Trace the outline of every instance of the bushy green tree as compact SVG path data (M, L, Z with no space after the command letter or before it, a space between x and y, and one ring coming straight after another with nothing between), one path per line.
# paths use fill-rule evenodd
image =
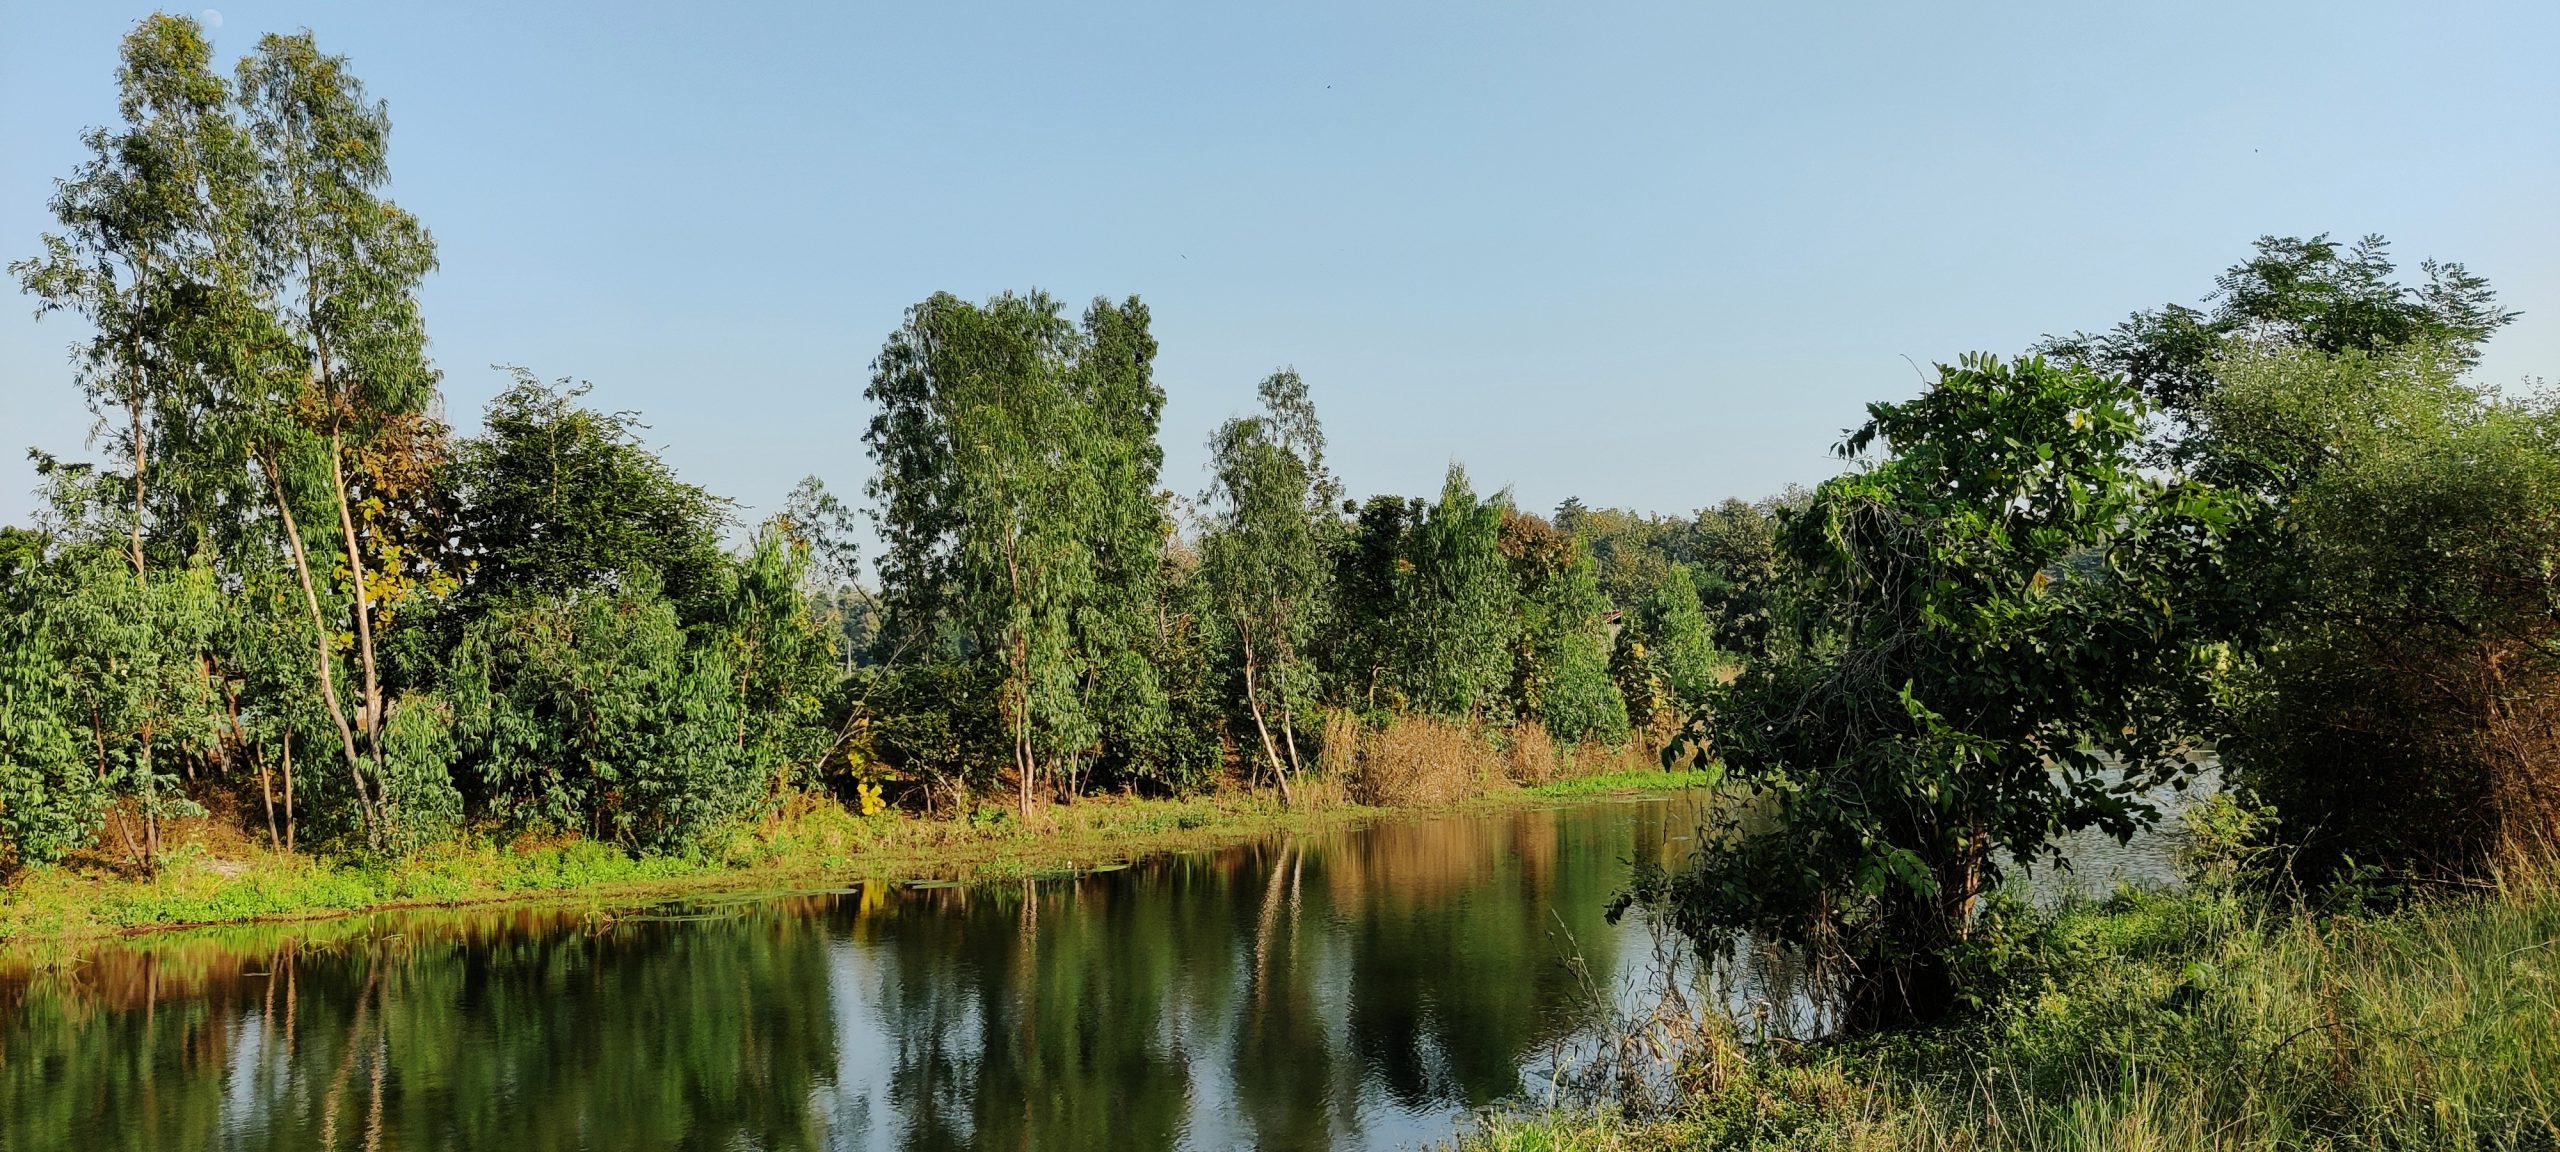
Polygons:
M1647 594L1637 614L1637 626L1678 707L1685 712L1702 707L1717 684L1717 674L1722 663L1696 587L1685 564L1670 565L1661 582Z
M914 307L881 352L866 396L879 407L864 438L878 468L869 489L881 505L884 643L932 659L994 664L992 708L1006 729L1020 806L1027 816L1045 768L1070 779L1114 738L1143 739L1162 725L1166 698L1139 649L1166 527L1151 486L1161 458L1152 440L1162 398L1150 379L1154 346L1139 302L1096 301L1079 328L1047 295L1001 295L979 306L942 293Z
M514 383L491 400L483 416L483 433L460 446L454 469L463 509L459 526L468 562L462 595L474 601L525 595L561 596L602 583L648 580L690 616L709 611L723 582L725 562L717 540L731 513L728 504L680 478L639 436L643 426L634 413L601 411L582 404L586 385L547 384L523 369L513 369Z
M1795 580L1775 656L1750 669L1699 719L1734 778L1751 788L1767 819L1752 835L1720 839L1696 868L1661 885L1677 922L1709 948L1742 929L1811 949L1846 981L1852 1023L1865 1026L1937 1016L1960 994L1952 959L1970 931L1975 899L1996 885L2009 862L2052 859L2060 833L2091 826L2124 837L2150 815L2140 790L2188 770L2177 750L2189 729L2199 647L2211 638L2167 596L2206 562L2221 506L2204 494L2167 486L2135 466L2140 401L2122 380L2032 359L2011 363L1978 355L1941 370L1928 392L1908 403L1870 405L1870 420L1842 448L1852 458L1883 448L1865 467L1824 484L1780 537Z
M764 774L770 794L777 796L818 783L816 773L834 742L829 720L839 676L834 641L811 610L806 577L814 558L808 544L791 536L776 523L762 529L745 554L729 562L724 587L708 625L696 628L697 643L715 646L733 674L738 721L737 755Z
M1594 562L1578 540L1535 516L1510 512L1501 525L1501 547L1518 585L1519 620L1513 647L1513 695L1520 717L1540 721L1552 736L1567 743L1590 740L1613 743L1626 739L1628 711L1608 672L1611 649L1607 602L1599 589Z
M587 835L651 851L679 851L754 809L768 794L764 777L739 747L746 720L735 669L718 649L692 646L674 608L643 576L627 585L534 597L497 606L468 626L448 677L459 768L480 810L508 826Z
M1319 664L1333 697L1354 706L1372 710L1396 705L1401 699L1401 685L1393 678L1400 661L1399 643L1405 579L1411 564L1405 555L1406 534L1423 518L1428 506L1423 500L1379 494L1359 503L1345 502L1344 511L1353 518L1348 529L1331 540L1333 606L1322 624Z
M202 812L183 792L186 763L208 758L219 743L223 706L207 660L211 645L221 629L227 603L211 569L200 563L147 578L111 540L56 540L48 555L21 557L8 599L24 607L13 613L9 716L11 776L19 780L26 829L12 836L21 862L41 862L86 842L105 806L121 802L131 815L110 820L124 850L140 870L155 871L162 857L161 828L165 818ZM75 781L61 740L70 732L89 779Z
M1802 488L1791 488L1788 492L1756 502L1728 500L1698 513L1682 556L1718 648L1729 653L1756 653L1766 638L1770 622L1770 597L1780 576L1775 537L1779 513L1810 497Z
M1178 536L1164 548L1156 591L1158 601L1152 627L1143 637L1143 652L1163 688L1169 721L1148 738L1127 741L1119 767L1124 781L1175 794L1194 790L1211 781L1224 765L1228 720L1235 694L1222 674L1229 650L1216 627L1217 611L1197 554Z
M1598 584L1613 607L1631 611L1649 590L1660 583L1669 565L1679 557L1677 524L1615 508L1591 508L1571 499L1557 511L1556 527L1573 535L1593 557Z
M2237 581L2262 611L2253 622L2254 655L2232 679L2230 727L2219 745L2233 780L2276 804L2300 874L2322 878L2363 863L2406 876L2476 875L2510 845L2547 842L2560 824L2560 611L2560 414L2549 396L2509 398L2460 380L2458 359L2426 345L2380 354L2275 346L2220 361L2195 436L2232 480L2263 499L2233 543Z
M2462 379L2487 339L2516 316L2499 306L2488 283L2455 263L2423 262L2421 283L2402 283L2379 236L2345 246L2323 237L2261 239L2252 258L2227 270L2204 305L2139 313L2108 333L2055 342L2061 353L2124 372L2170 410L2152 455L2245 500L2220 581L2205 594L2250 610L2235 615L2219 745L2231 779L2277 802L2297 873L2314 879L2376 864L2403 876L2476 872L2507 837L2532 838L2554 823L2533 737L2549 672L2534 638L2549 626L2537 572L2546 561L2547 399L2507 399Z
M40 532L12 527L0 528L0 873L53 862L86 843L98 828L104 807L112 800L111 783L92 762L70 710L70 685L46 621L48 538Z
M1451 716L1480 717L1499 704L1511 678L1511 641L1516 625L1517 593L1499 547L1500 527L1507 501L1478 499L1462 467L1450 467L1440 498L1406 536L1398 577L1397 616L1389 625L1395 650L1394 676L1404 698L1420 710Z
M380 779L382 847L391 853L406 854L452 839L459 832L463 801L452 776L461 752L455 737L453 710L448 702L435 692L415 691L401 694L390 704L383 737L384 755Z

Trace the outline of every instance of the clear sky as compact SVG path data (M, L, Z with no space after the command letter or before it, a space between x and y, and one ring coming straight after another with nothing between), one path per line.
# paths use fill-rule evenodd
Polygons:
M1303 371L1353 492L1431 493L1450 459L1541 510L1562 498L1675 512L1829 475L1828 448L1871 400L1912 394L1919 364L2115 321L2134 308L2194 299L2262 233L2387 233L2408 266L2427 254L2466 262L2527 315L2491 346L2482 374L2503 383L2560 370L2560 4L1429 4L332 4L235 0L212 33L226 65L266 31L310 27L391 106L395 195L437 234L443 262L424 299L454 423L468 430L506 363L593 381L601 404L638 409L683 474L760 511L812 471L850 498L861 489L867 365L905 306L939 289L974 297L1038 286L1070 301L1136 292L1154 308L1171 488L1200 489L1206 435L1277 365ZM4 0L0 22L0 255L36 252L52 182L77 162L79 130L112 119L114 49L144 4ZM79 329L24 300L0 314L0 519L32 507L23 445L77 452L88 425L62 354Z

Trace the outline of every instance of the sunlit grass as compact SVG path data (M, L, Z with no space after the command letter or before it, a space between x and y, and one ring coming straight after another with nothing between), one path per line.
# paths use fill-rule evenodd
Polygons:
M1737 1064L1691 1069L1687 1089L1667 1112L1637 1122L1595 1112L1498 1117L1460 1146L1470 1152L1699 1148L2024 1150L2520 1149L2560 1149L2560 889L2547 869L2515 874L2495 893L2428 899L2387 915L2323 917L2267 910L2229 891L2136 895L2065 909L2036 940L2029 969L1985 1016L1960 1027L1793 1052L1764 1050Z
M1526 789L1530 795L1551 798L1711 787L1721 781L1721 772L1714 768L1688 770L1624 770L1558 781Z

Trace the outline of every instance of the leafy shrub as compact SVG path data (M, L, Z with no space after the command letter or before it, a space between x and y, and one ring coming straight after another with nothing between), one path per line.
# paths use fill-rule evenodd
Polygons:
M383 763L379 778L382 794L383 849L396 855L405 855L453 838L458 830L463 807L451 773L459 754L451 705L434 693L406 693L392 703L383 731Z
M483 811L507 826L575 832L662 853L688 847L723 823L751 812L766 798L765 782L743 749L748 729L731 667L722 653L691 647L671 605L644 587L601 589L496 608L468 629L449 676L462 771Z
M2513 400L2459 381L2453 359L2424 348L2379 355L2268 348L2225 362L2199 438L2233 483L2264 494L2265 506L2235 547L2246 592L2267 606L2256 660L2238 671L2223 755L2235 778L2282 811L2304 875L2315 880L2374 865L2399 875L2482 875L2502 848L2560 837L2560 614L2552 606L2560 555L2560 410L2549 399Z

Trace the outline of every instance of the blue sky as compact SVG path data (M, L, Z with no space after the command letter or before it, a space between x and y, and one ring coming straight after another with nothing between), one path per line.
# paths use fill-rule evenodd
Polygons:
M1201 488L1204 438L1275 365L1295 365L1309 381L1351 490L1430 493L1451 459L1538 509L1564 498L1670 512L1829 475L1828 448L1869 401L1914 393L1920 364L2113 322L2134 308L2194 299L2262 233L2386 233L2409 266L2427 254L2466 262L2527 315L2493 345L2481 373L2506 384L2560 372L2560 12L2554 3L2086 5L1488 4L316 4L224 3L214 43L227 63L267 31L310 27L391 105L397 197L436 232L443 260L424 297L454 422L468 429L508 363L593 381L599 403L640 410L685 475L761 511L808 472L858 494L867 365L905 306L939 289L974 297L1037 286L1072 301L1136 292L1155 310L1171 488ZM77 132L112 118L115 43L146 5L6 1L0 15L0 255L34 253L52 183L78 160ZM0 310L0 520L31 508L25 444L76 452L89 425L62 357L77 327Z

